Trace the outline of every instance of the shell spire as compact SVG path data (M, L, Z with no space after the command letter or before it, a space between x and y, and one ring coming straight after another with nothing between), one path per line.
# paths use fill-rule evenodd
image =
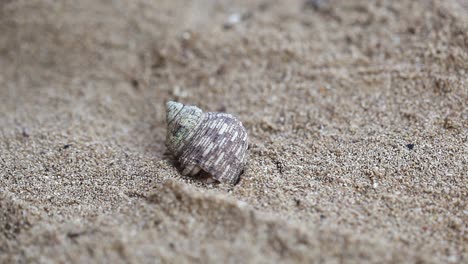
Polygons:
M166 111L167 123L170 124L183 107L183 104L172 101L168 101L166 104Z
M233 184L237 183L245 165L245 158L248 144L248 140L247 132L240 121L231 115L223 113L203 113L202 110L195 106L190 106L175 102L170 101L166 103L168 128L167 133L166 145L171 152L179 161L181 165L183 175L195 175L202 170L208 173L216 180Z
M202 118L203 113L202 110L197 107L193 106L184 105L180 103L170 101L166 103L167 118L168 128L167 135L166 144L169 149L173 154L178 155L182 147L186 145L193 135Z

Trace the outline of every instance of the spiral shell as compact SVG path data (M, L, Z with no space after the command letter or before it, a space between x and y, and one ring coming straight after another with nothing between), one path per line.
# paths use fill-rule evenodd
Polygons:
M248 139L247 132L242 123L230 114L209 112L204 114L202 110L195 106L190 106L175 102L170 101L166 104L168 128L167 133L166 145L170 152L177 158L181 165L183 175L188 175L192 176L197 174L202 170L208 173L215 179L221 182L234 184L238 182L240 175L243 170L248 143Z

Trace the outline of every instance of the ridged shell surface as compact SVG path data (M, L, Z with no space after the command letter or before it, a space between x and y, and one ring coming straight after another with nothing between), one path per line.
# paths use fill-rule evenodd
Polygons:
M244 167L245 163L245 158L248 145L248 137L247 132L240 121L231 115L223 113L204 113L194 110L193 106L175 106L173 101L167 105L168 112L168 131L167 144L169 149L178 159L183 169L182 175L193 175L202 170L208 173L214 178L221 182L229 183L233 184L237 183ZM178 108L178 114L170 113L170 109ZM187 121L192 116L193 120ZM189 127L183 125L188 123ZM188 111L183 110L188 107ZM169 120L171 114L172 121Z
M203 111L197 107L184 105L180 103L170 101L166 105L166 109L168 128L167 130L166 145L171 152L176 156L180 155L182 148L187 146L189 141L193 136L196 131L197 126L199 126L203 117Z

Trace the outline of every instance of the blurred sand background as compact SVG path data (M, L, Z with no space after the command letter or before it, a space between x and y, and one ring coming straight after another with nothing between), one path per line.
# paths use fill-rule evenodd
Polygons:
M468 4L467 0L335 1L243 1L176 0L99 1L3 0L0 4L0 262L79 263L144 263L277 263L281 262L314 263L466 263L468 259L468 175ZM224 111L236 115L249 130L250 144L248 166L237 186L227 186L181 176L165 151L165 103L172 99L210 111Z

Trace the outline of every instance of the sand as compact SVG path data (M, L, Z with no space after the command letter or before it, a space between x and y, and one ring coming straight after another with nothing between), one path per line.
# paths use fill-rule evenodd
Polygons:
M337 1L185 1L179 0L93 1L15 0L0 3L0 263L100 263L114 261L118 263L343 263L466 263L468 259L468 142L468 5L465 0ZM227 111L242 120L249 133L249 155L246 170L237 186L207 183L202 179L181 176L164 145L166 129L164 103L170 99L197 106L207 111Z

